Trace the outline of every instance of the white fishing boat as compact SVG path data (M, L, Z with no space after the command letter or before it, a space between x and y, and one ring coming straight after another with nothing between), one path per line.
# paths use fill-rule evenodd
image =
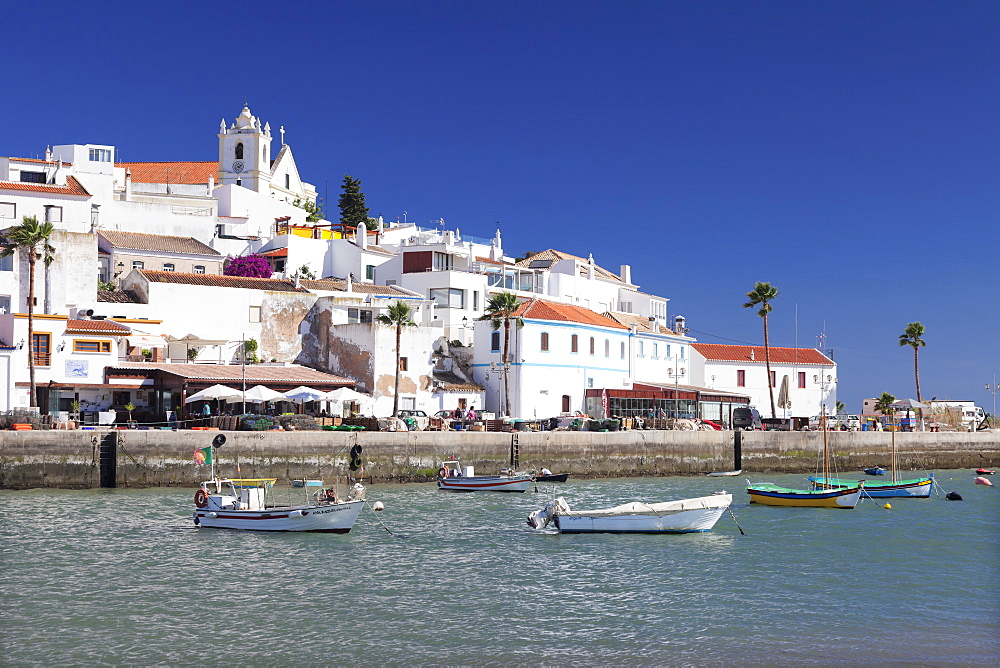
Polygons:
M528 524L536 529L544 529L551 521L563 533L599 532L622 533L682 533L710 531L732 502L732 495L724 491L709 496L656 503L633 502L611 508L592 510L572 510L563 497L558 497L541 509L528 515Z
M706 474L710 477L728 477L737 476L742 474L742 469L737 470L715 472L710 472Z
M278 505L273 503L269 493L275 482L273 478L235 479L216 478L201 483L194 498L196 508L193 516L195 525L200 527L260 531L292 531L348 533L364 506L365 488L359 483L354 484L345 499L340 499L333 489L320 489L311 495L306 495L302 505Z
M437 487L442 490L458 492L492 491L503 492L525 492L534 480L534 475L530 473L518 473L508 469L502 469L499 475L475 475L473 466L461 467L457 460L450 460L443 463L438 472Z

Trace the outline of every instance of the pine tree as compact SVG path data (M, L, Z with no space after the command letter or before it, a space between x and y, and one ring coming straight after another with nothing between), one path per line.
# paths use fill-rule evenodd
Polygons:
M365 203L365 197L361 189L361 181L345 174L344 180L341 187L343 191L338 200L338 205L341 212L340 222L347 227L356 228L360 225L364 225L371 230L369 211Z

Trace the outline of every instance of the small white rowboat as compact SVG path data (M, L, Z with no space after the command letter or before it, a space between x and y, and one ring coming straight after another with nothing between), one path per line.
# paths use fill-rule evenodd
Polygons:
M562 497L558 497L544 508L529 515L528 524L536 529L543 529L551 520L562 533L599 532L622 533L682 533L710 531L732 502L732 494L723 492L709 496L652 504L633 502L607 509L573 511Z

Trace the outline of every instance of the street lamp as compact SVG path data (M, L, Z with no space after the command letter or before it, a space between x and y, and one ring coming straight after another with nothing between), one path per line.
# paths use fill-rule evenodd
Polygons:
M985 388L986 390L992 393L993 397L993 407L991 415L991 427L998 426L995 424L996 418L996 396L999 391L1000 393L1000 385L996 381L996 375L994 372L993 377L993 384L986 383Z
M680 418L679 380L680 377L685 375L686 371L686 368L678 369L676 370L672 368L668 370L668 375L673 377L675 381L674 406L674 418Z

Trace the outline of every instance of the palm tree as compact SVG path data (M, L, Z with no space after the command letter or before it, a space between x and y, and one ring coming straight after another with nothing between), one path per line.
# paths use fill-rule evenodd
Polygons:
M54 259L55 250L48 242L55 229L51 222L39 223L35 216L23 216L21 224L6 230L4 237L0 243L0 257L12 256L17 249L23 249L27 256L29 270L27 303L29 352L28 357L30 385L30 407L38 407L35 377L35 357L34 332L35 270L37 259L41 258L47 268Z
M748 300L742 307L747 308L753 308L759 306L758 315L763 318L764 345L767 376L767 383L769 391L772 418L776 417L773 383L771 381L771 373L769 349L768 315L771 311L772 307L769 302L779 294L777 288L766 282L756 282L754 289L746 294Z
M520 302L515 294L508 291L504 291L490 298L485 307L485 313L477 320L489 321L494 330L499 330L502 324L504 331L502 365L504 385L504 402L501 412L502 416L508 417L510 410L509 389L509 364L511 360L509 352L510 342L510 328L512 320L518 328L523 327L523 319L514 315L520 306Z
M401 334L403 326L416 326L412 319L412 311L409 305L401 301L397 301L388 308L387 314L378 315L377 320L380 324L396 327L396 366L392 417L398 417L401 350Z
M921 337L925 334L925 327L919 322L912 322L907 325L903 333L899 338L899 346L905 346L910 345L914 351L914 363L916 390L916 397L918 402L922 402L919 378L919 369L918 348L927 344Z
M876 401L874 408L885 416L890 416L896 412L892 405L896 402L896 396L884 391Z

